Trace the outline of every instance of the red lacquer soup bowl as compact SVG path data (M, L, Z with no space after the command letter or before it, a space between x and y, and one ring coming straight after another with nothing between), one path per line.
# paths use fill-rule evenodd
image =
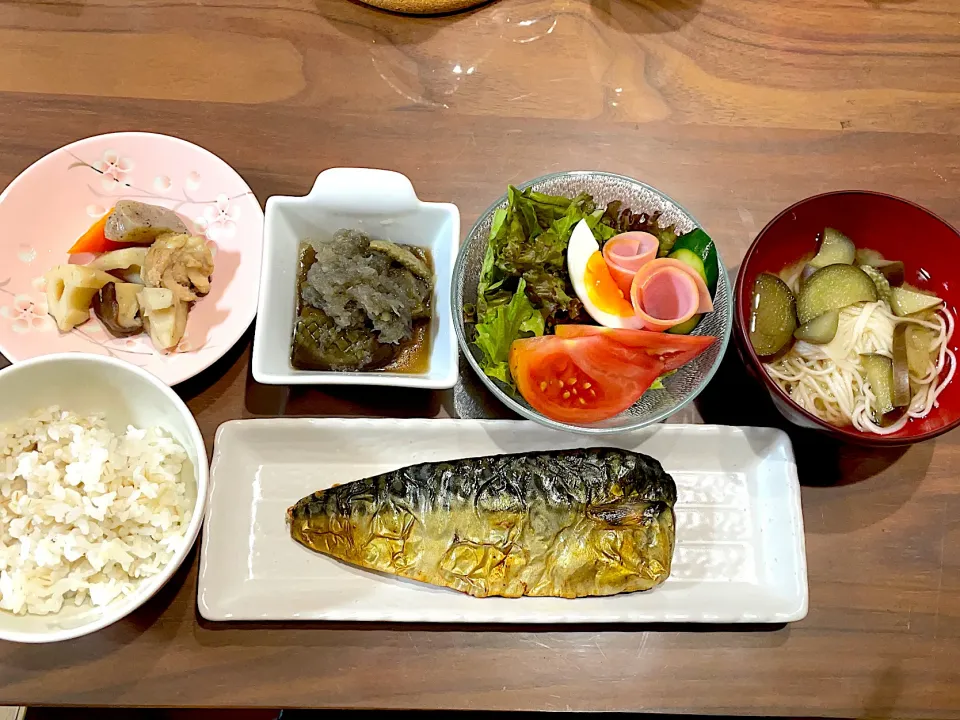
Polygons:
M889 195L863 191L844 191L818 195L799 202L780 213L760 232L743 259L735 285L735 336L738 349L747 367L766 387L779 411L790 421L800 426L824 431L840 439L867 445L902 445L932 438L960 425L960 374L943 390L937 405L926 418L912 420L899 432L884 436L861 432L851 427L835 427L799 407L765 372L749 340L750 303L755 278L762 272L775 273L816 251L818 235L827 227L835 228L851 238L858 248L872 248L888 258L905 262L906 282L935 293L945 300L948 312L956 319L960 295L960 233L939 217L915 204ZM951 348L957 352L960 335L958 330L950 341Z

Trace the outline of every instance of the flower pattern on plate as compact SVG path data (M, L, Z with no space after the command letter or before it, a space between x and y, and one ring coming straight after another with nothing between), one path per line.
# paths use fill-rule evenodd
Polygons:
M191 377L222 355L224 343L230 345L245 332L255 311L257 285L259 277L263 221L259 204L243 180L223 161L178 139L144 133L120 133L89 138L51 152L42 163L29 167L5 195L3 204L11 240L0 244L0 351L14 361L56 352L89 352L117 357L146 368L171 385ZM191 311L187 329L191 340L180 345L178 353L158 353L146 335L114 339L91 314L89 321L67 333L60 333L46 312L44 272L54 265L70 261L65 249L96 220L101 218L121 199L133 199L168 207L186 218L204 218L196 234L205 236L207 227L233 263L216 267L213 296L198 302ZM36 213L38 197L56 197L56 213ZM30 251L36 250L36 257L27 264Z
M220 238L230 238L234 236L240 213L240 207L224 194L220 194L213 205L208 206L201 217L196 218L194 222L197 228L201 232L210 240L214 241Z
M13 296L11 304L0 307L0 316L11 321L14 332L21 333L52 330L55 325L48 312L45 300L35 300L25 293Z
M127 184L129 175L133 169L134 163L130 158L122 157L114 150L106 150L100 160L94 162L92 166L102 174L101 183L104 189L112 190L123 184Z

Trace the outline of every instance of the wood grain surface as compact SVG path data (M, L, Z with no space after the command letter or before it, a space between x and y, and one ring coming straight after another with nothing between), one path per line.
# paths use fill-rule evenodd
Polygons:
M641 178L682 201L706 226L732 269L759 229L783 207L805 196L832 189L870 188L916 200L956 224L960 218L960 4L952 0L499 0L467 14L425 18L400 17L344 0L56 1L7 0L0 4L0 185L47 152L81 136L134 128L178 135L210 149L238 169L262 201L272 194L303 194L321 169L339 165L386 167L408 174L423 199L456 202L466 229L506 185L559 169L601 169ZM129 620L84 639L52 646L0 645L0 704L637 710L732 714L959 717L960 701L960 433L904 450L858 450L790 429L800 459L811 591L809 617L789 627L446 627L357 625L238 625L206 623L196 615L196 559L153 601ZM218 424L232 418L277 415L449 415L449 395L377 390L290 390L257 386L249 376L249 337L213 369L180 387L211 444ZM699 402L675 420L761 425L781 422L731 357Z

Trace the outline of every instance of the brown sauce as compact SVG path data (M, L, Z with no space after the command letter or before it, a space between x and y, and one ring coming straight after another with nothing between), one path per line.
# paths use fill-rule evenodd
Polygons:
M380 369L380 371L407 374L422 374L428 372L429 368L431 351L431 335L430 330L431 320L425 319L415 322L413 329L413 335L411 339L401 344L400 348L392 361Z

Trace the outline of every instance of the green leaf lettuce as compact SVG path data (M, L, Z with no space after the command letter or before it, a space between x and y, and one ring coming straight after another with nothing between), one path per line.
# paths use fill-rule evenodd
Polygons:
M543 335L545 328L543 315L532 305L525 292L525 281L521 279L510 302L489 308L476 325L476 335L475 344L481 352L480 365L484 373L509 385L513 385L508 363L510 347L514 340L519 338Z

